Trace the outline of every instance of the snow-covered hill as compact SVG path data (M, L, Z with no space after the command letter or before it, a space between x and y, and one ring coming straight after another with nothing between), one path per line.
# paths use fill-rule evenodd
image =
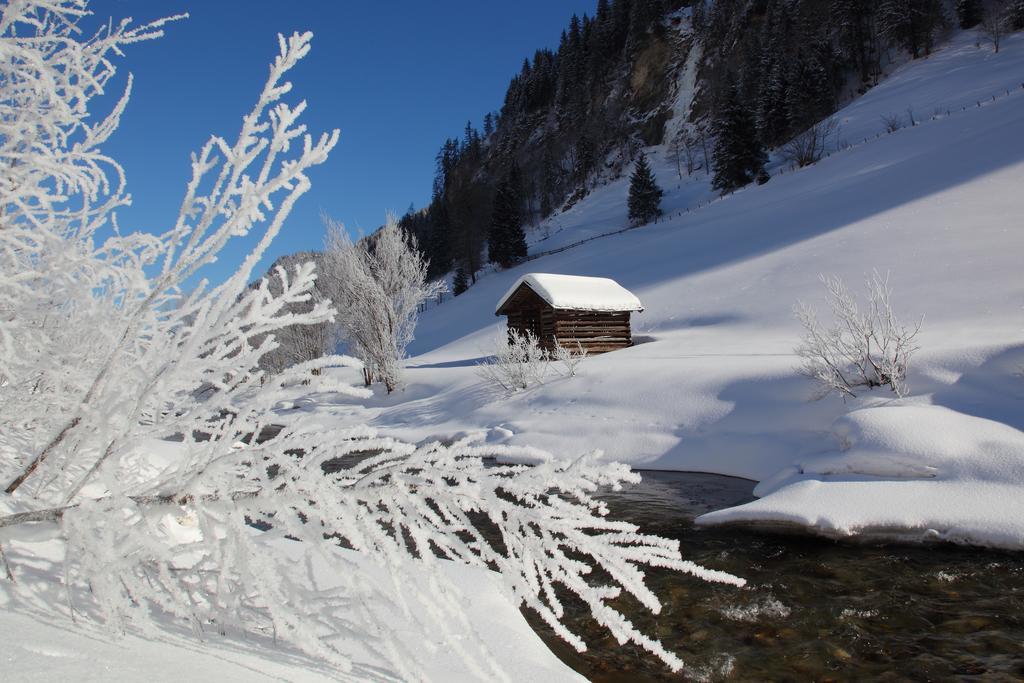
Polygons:
M603 238L484 277L460 297L429 311L421 320L404 391L361 408L336 406L334 415L359 414L387 432L414 439L488 429L492 438L536 446L567 458L596 448L641 468L696 470L789 482L755 505L759 519L778 518L830 529L830 490L841 481L905 482L909 472L880 473L862 458L843 473L810 474L817 458L843 458L839 426L865 408L893 411L886 428L897 433L932 428L917 406L937 406L955 412L976 448L963 448L962 456L985 459L992 430L1024 428L1024 270L1024 34L1009 36L998 55L973 32L964 32L929 58L903 65L891 78L839 112L838 150L811 167L793 172L774 159L772 181L714 201L704 176L681 181L663 148L651 148L668 215L658 224ZM647 310L633 318L635 347L587 360L577 375L506 397L483 384L473 368L491 350L505 323L493 315L494 305L514 280L532 271L612 277L638 295ZM874 269L889 273L897 311L905 318L925 317L906 400L879 391L848 403L832 398L810 403L813 386L794 372L800 328L791 311L798 299L824 307L819 273L838 275L855 287ZM536 232L533 254L626 225L626 180L604 186ZM1015 443L997 475L966 474L943 454L929 479L954 481L941 495L947 499L976 494L966 480L989 477L1019 488L1024 484L1024 449L1000 432L999 443ZM833 533L906 524L943 535L956 521L928 514L874 515L853 498ZM1012 522L998 539L986 534L985 519L953 539L1024 546L1024 509L1003 509ZM875 459L907 455L930 466L930 455L887 434L873 440ZM787 507L780 503L794 484L793 477L818 480L817 493ZM885 135L883 118L898 112L909 125L909 109L918 123ZM776 514L765 510L767 500L776 501Z

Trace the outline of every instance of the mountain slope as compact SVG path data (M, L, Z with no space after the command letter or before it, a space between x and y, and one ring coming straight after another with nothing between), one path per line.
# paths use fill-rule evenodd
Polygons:
M1024 71L1024 35L1013 35L995 56L968 31L929 59L907 64L887 82L838 114L848 131L860 135L863 142L797 172L776 173L770 182L677 215L699 193L697 180L676 189L667 182L675 171L658 147L650 151L664 162L657 170L674 214L661 223L602 239L486 277L465 294L423 315L405 392L362 408L349 408L384 429L413 439L490 428L494 437L537 446L566 457L597 448L637 466L718 472L764 480L809 458L837 450L831 423L847 413L892 398L879 392L846 404L834 399L809 404L812 385L794 372L800 329L790 310L798 299L822 305L818 273L838 274L854 286L874 269L889 273L897 311L909 319L925 316L920 352L910 374L911 403L931 403L1024 428L1023 381L1013 370L1024 366L1024 279L1020 275L1020 254L1024 252L1024 199L1019 190L1024 171L1024 91L1012 78ZM490 350L505 321L493 317L493 306L516 278L529 271L608 276L637 293L647 310L634 318L635 347L585 361L578 377L557 380L507 398L482 385L472 366ZM558 218L566 238L618 224L625 211L625 185L613 182ZM875 139L867 134L899 101L919 112L936 108L943 92L949 93L950 113ZM955 105L985 90L998 97L958 112Z

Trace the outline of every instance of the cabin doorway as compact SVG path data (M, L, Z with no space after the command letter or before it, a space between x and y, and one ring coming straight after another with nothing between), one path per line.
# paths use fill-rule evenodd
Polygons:
M533 309L527 309L523 311L522 324L522 331L533 335L539 341L542 335L541 311L535 308Z

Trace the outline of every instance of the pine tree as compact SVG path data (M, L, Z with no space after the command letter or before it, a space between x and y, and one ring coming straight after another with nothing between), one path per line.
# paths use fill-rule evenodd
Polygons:
M807 45L805 41L801 41L801 46L789 59L789 71L786 78L786 89L785 94L789 131L799 131L820 120L835 110L834 89L826 63L827 59L822 55L828 48L822 45Z
M1024 0L1012 0L1007 11L1006 18L1009 24L1010 29L1014 31L1024 29Z
M644 45L646 33L663 17L664 9L660 0L633 0L630 9L630 19L627 43L627 50L634 52Z
M829 14L836 34L836 41L840 59L854 62L859 70L862 83L869 83L877 74L878 69L876 49L877 39L876 14L878 9L876 0L830 0Z
M755 124L747 108L742 102L735 87L729 89L724 99L717 108L714 124L714 132L717 138L712 156L714 169L713 188L727 192L747 184L760 176L764 177L762 173L767 156L757 135Z
M523 228L522 205L522 192L520 176L517 166L513 165L508 175L498 188L494 200L488 244L488 256L490 261L506 268L511 266L526 256L527 250Z
M633 174L631 174L628 200L629 218L634 225L642 225L648 223L662 214L660 204L663 192L656 182L645 155L642 151L636 161Z
M707 19L707 12L705 2L697 2L693 4L691 19L691 24L695 33L700 34L703 32L706 27Z
M956 0L955 5L955 10L959 26L964 29L972 28L981 22L983 10L981 0Z
M435 198L428 209L426 219L426 238L421 241L429 264L428 277L435 278L449 271L452 264L452 249L449 241L450 231L446 205L443 198Z
M456 270L453 281L453 295L458 296L468 289L468 279L465 270L461 265Z
M587 91L585 79L585 59L583 38L580 18L574 14L571 18L568 31L560 44L558 56L558 93L557 97L560 122L568 128L578 125L585 116Z
M941 3L937 0L882 0L879 5L878 20L881 34L892 43L909 50L915 60L923 52L929 54L933 43L933 34L937 26L944 20Z
M786 62L786 48L789 37L789 21L785 9L776 11L765 25L764 46L760 54L761 77L758 84L758 91L756 103L756 123L759 137L771 145L783 140L790 127L787 106L787 94L788 88Z
M540 177L541 209L541 217L546 218L554 212L554 198L561 197L563 181L561 167L559 163L550 138L546 138L544 144Z
M573 171L576 183L581 186L585 186L589 178L595 163L594 156L595 156L592 142L590 138L586 133L581 133L576 141L574 147L575 162Z

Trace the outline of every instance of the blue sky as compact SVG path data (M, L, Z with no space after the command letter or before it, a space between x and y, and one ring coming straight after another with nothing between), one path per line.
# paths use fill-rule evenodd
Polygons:
M191 18L170 25L163 39L129 46L119 68L135 75L133 94L121 126L106 149L125 166L135 205L119 214L122 228L161 231L173 222L189 173L189 154L215 132L233 140L243 114L252 107L277 48L276 33L313 30L313 52L292 72L295 96L309 101L306 123L313 133L339 128L342 136L330 160L311 174L313 188L296 206L265 264L280 254L322 246L321 210L340 220L353 232L370 232L382 223L386 209L403 213L412 202L418 209L429 202L435 154L447 136L460 136L468 118L479 128L485 112L499 109L510 78L537 47L557 47L559 35L573 13L593 12L596 0L525 0L503 5L465 0L391 3L313 0L98 0L90 4L98 19L132 17L139 22L187 11ZM207 275L218 281L240 258L244 245L235 245Z

